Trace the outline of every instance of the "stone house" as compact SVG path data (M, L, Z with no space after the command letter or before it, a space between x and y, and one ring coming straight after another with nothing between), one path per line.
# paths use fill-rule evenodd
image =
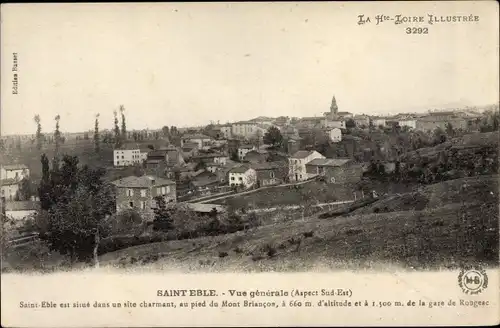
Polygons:
M337 128L332 128L328 129L325 129L325 133L326 133L330 141L334 142L335 143L340 142L342 139L342 134L341 129Z
M163 197L163 198L167 204L176 203L176 185L174 181L169 180L149 175L139 177L131 176L114 181L112 183L115 187L116 207L116 211L119 212L129 209L135 209L142 215L145 220L150 220L154 219L154 210L157 206L156 197Z
M268 151L255 149L256 150L252 150L247 153L246 154L243 159L244 162L255 163L261 163L266 162L269 157L269 153L267 152Z
M306 164L306 171L311 176L320 176L328 183L335 183L339 184L346 183L353 183L361 180L363 171L362 166L354 162L350 159L342 159L338 158L334 159L330 158L316 158Z
M11 179L19 181L30 176L30 172L27 166L23 164L11 164L9 165L1 165L0 168L0 180L9 179Z
M259 187L284 183L286 181L288 174L288 162L267 162L261 163L251 164L251 168L256 171L257 183Z
M241 186L246 189L251 187L255 185L257 181L256 172L255 170L246 165L242 165L229 170L229 186Z
M324 158L326 157L316 151L299 150L295 153L289 158L289 181L303 181L309 179L310 177L306 170L306 164L315 159L320 158Z
M209 149L212 141L212 138L208 136L201 134L187 134L181 137L181 149L187 143L195 143L198 145L198 149Z
M241 161L243 161L247 153L251 151L256 149L257 148L253 145L250 145L246 144L248 145L243 145L239 146L238 151L238 159Z

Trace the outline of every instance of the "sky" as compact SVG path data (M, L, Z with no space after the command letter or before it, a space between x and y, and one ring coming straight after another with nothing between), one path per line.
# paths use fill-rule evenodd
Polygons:
M54 117L59 114L62 132L93 130L95 114L100 113L100 128L113 128L113 111L124 105L128 129L159 128L165 125L183 127L250 119L259 116L320 116L329 109L334 94L340 111L373 114L421 111L429 109L492 104L499 100L498 3L489 2L395 3L270 3L72 4L36 4L2 5L1 101L0 126L2 135L35 132L34 115L40 114L44 133L55 129ZM379 14L428 15L479 15L479 22L461 23L421 24L430 32L425 35L407 35L404 29L410 25L387 23L358 25L358 15L373 16ZM13 52L18 56L18 94L12 94Z

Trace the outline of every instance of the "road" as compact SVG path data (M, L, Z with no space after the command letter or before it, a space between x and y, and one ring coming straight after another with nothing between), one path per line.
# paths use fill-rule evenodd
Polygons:
M266 212L272 212L278 210L283 210L298 209L302 207L299 205L287 205L289 206L272 207L266 208L262 208L251 210L251 212L259 213ZM337 205L345 204L355 202L352 200L348 200L350 201L340 201L328 203L322 203L309 206L310 207L319 207Z
M275 188L277 188L291 186L297 185L296 186L315 181L315 179L308 179L310 180L300 181L302 182L284 184L268 186L237 193L225 194L221 195L220 197L212 198L211 198L204 200L205 197L188 201L188 202L193 203L193 202L198 203L205 203L219 200L248 194L257 192L268 189Z

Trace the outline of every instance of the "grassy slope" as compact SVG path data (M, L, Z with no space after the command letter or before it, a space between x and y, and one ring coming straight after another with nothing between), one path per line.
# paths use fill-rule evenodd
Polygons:
M303 220L296 220L267 225L250 231L215 237L158 243L134 247L102 255L103 264L133 267L148 265L164 268L178 268L182 270L204 269L209 270L306 270L322 268L352 269L382 267L387 263L397 267L429 268L440 267L456 267L460 261L470 261L492 264L498 264L498 193L497 176L465 181L473 186L454 196L439 199L442 190L450 190L464 184L464 179L428 186L421 193L421 199L428 197L425 208L417 212L409 206L401 211L386 213L361 213L329 219L319 219L315 216ZM392 198L391 202L408 203L406 194L399 198ZM271 258L267 251L268 247L277 251ZM462 199L467 201L463 204L455 202ZM228 256L220 257L221 252L226 252ZM488 193L491 198L483 198Z

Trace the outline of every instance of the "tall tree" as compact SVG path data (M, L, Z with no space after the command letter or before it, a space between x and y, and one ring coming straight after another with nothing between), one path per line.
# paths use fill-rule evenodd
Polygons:
M121 129L122 139L124 142L127 138L126 124L125 115L124 113L125 109L123 105L120 105L121 121L122 119L121 125Z
M56 123L54 135L55 145L55 156L58 157L60 148L61 138L59 127L60 115L56 115L55 119Z
M168 126L164 126L162 129L163 135L165 137L169 137L170 133L169 127Z
M98 117L99 119L99 114L100 113L96 114L95 124L94 133L94 142L95 152L98 153L100 152L100 141L99 128L99 124Z
M115 140L115 148L119 148L121 145L121 134L120 130L118 116L117 117L117 112L115 109L114 114L114 122Z
M263 137L263 141L265 144L269 144L278 147L282 145L283 140L283 136L282 136L280 131L277 127L273 126L271 126L264 135Z
M41 123L40 114L39 116L38 114L34 116L34 120L37 125L36 136L37 145L37 149L40 150L42 146L42 138L41 127Z
M43 154L42 159L42 181L39 192L42 203L42 209L38 220L43 222L38 225L40 236L48 242L50 248L64 254L70 255L71 259L90 260L93 255L96 260L97 250L96 246L99 242L101 237L107 233L106 229L109 217L114 209L113 195L111 187L103 182L102 178L105 172L102 168L96 170L86 167L79 167L78 158L70 156L63 156L60 168L53 168L47 174L48 161Z

